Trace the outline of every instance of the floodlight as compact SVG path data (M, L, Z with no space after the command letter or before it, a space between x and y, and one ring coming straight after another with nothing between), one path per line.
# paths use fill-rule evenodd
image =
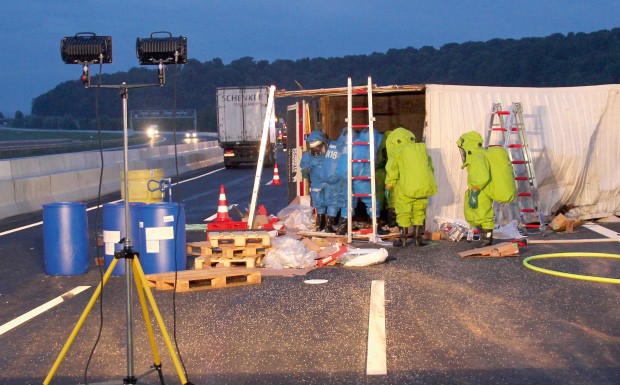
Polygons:
M126 237L119 243L123 243L123 250L115 252L115 258L107 269L99 288L94 294L81 319L75 327L70 337L43 383L48 385L70 346L74 337L82 326L82 320L87 316L98 297L102 293L103 287L119 259L125 259L126 291L127 375L123 380L123 384L138 384L138 378L134 376L133 345L132 278L141 294L140 299L143 311L147 312L145 298L142 294L144 289L154 311L158 310L147 286L140 287L146 280L139 265L138 253L133 250L130 221L128 183L124 183L124 204ZM154 32L149 39L137 39L137 51L140 64L153 64L159 66L159 84L137 84L129 85L125 83L114 85L98 84L97 88L106 88L119 89L122 101L123 119L123 180L128 181L129 158L128 153L128 89L161 86L165 85L164 69L166 64L187 63L186 51L187 42L185 37L174 38L167 31L168 37L154 39L153 34L163 32ZM80 64L84 67L81 79L86 87L90 87L90 75L89 66L96 63L112 63L112 40L110 36L98 36L90 32L82 32L70 37L66 37L61 40L61 57L66 64ZM149 372L157 371L161 385L164 381L161 366L153 342L152 347L156 361ZM175 365L181 384L189 384L184 373ZM178 362L175 351L170 343L166 341L173 361ZM154 335L149 321L147 325L151 341L154 342ZM155 312L161 330L165 332L160 316ZM158 136L158 132L153 126L152 136ZM137 266L135 277L132 273L133 266Z
M98 36L94 33L90 32L81 32L74 36L66 37L61 40L61 56L63 61L67 64L100 63L112 63L112 40L111 36Z
M187 63L187 38L182 36L177 37L173 37L170 32L152 32L149 38L137 38L136 45L136 50L137 56L141 65L181 64ZM168 34L168 36L160 37L154 37L155 34Z

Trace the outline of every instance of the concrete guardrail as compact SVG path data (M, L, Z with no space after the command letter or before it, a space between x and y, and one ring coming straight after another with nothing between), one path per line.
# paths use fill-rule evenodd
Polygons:
M44 203L92 200L97 197L101 170L101 154L97 151L84 152L4 160L0 162L0 219L41 210ZM183 173L223 162L223 153L217 141L177 144L178 166L179 172ZM158 147L134 149L128 151L129 170L156 169L163 169L165 178L176 175L175 146L158 146ZM101 188L102 195L120 192L124 158L122 150L103 152L103 176Z

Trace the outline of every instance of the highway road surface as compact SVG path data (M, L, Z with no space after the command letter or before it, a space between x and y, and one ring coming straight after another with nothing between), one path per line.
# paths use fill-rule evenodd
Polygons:
M468 242L438 241L422 248L385 246L390 256L384 264L358 268L337 266L315 269L304 275L286 276L264 274L260 284L186 292L152 290L155 300L180 359L181 377L164 342L163 333L155 326L156 343L166 384L180 384L183 377L193 384L611 384L620 384L620 290L618 285L565 278L537 272L522 266L523 258L537 254L567 252L619 254L619 242L590 243L538 244L520 248L520 256L493 258L461 258L455 253L472 248ZM89 245L89 271L84 275L50 276L45 273L41 212L0 222L0 385L41 384L45 380L100 281L102 272L95 264L96 245ZM126 300L125 276L113 276L103 289L102 301L97 301L51 380L50 384L105 383L122 384L130 369L138 377L155 362L142 315L134 295L131 361L127 355ZM185 204L187 224L197 224L217 212L220 185L224 183L228 204L249 205L255 174L254 167L227 170L219 165L181 176L182 182L172 196ZM617 259L585 257L538 260L535 264L555 270L594 276L620 278L620 263ZM530 237L540 240L603 239L618 236L618 222L576 227L575 232ZM266 185L272 177L270 168L264 170L258 202L274 214L286 205L286 186ZM89 239L95 240L95 210L89 210ZM204 240L205 232L187 231L187 241ZM140 383L160 384L156 373L140 377ZM383 346L369 340L384 325ZM286 176L284 154L280 153L280 174ZM119 196L106 196L101 202L117 201ZM320 279L323 284L307 284L309 279ZM356 247L378 247L364 243Z

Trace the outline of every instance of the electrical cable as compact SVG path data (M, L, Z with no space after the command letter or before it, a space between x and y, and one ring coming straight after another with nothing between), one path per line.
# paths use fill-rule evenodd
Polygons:
M103 180L104 166L104 162L101 125L99 109L99 99L102 80L102 63L100 60L98 79L95 95L95 121L97 126L100 163L101 164L100 169L99 182L94 221L95 225L95 230L96 258L100 255L101 247L98 241L99 225L99 215L101 206L101 193ZM88 385L87 373L96 348L101 338L104 322L103 302L104 298L104 288L103 281L104 271L101 263L96 263L100 274L100 282L101 288L99 302L100 322L97 336L88 357L84 370L84 384Z
M174 145L175 173L177 191L175 195L176 201L177 214L175 223L174 238L175 283L173 288L172 299L173 323L173 337L179 361L185 374L185 377L189 379L188 373L179 348L177 338L177 322L176 301L177 287L178 271L177 248L179 225L179 221L181 210L182 197L180 184L178 160L177 141L177 121L176 117L177 111L177 95L178 73L178 62L175 61L174 67L175 71L173 85L173 139ZM184 227L181 231L185 231ZM183 265L183 269L187 268Z
M530 264L529 262L533 260L551 258L580 258L584 257L595 258L609 258L620 259L620 254L619 254L584 252L569 252L565 253L555 253L535 255L525 258L522 263L526 267L535 271L542 273L566 278L582 280L594 282L616 284L620 284L620 279L596 276L592 276L569 273L538 267Z

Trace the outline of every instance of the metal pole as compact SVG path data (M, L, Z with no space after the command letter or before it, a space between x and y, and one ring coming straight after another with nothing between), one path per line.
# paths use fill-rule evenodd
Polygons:
M124 252L130 251L132 247L131 234L128 188L128 130L128 87L121 87L121 94L123 107L123 125L124 153L124 206L126 235L124 245ZM130 379L134 378L133 369L133 326L132 303L132 279L133 275L132 266L132 260L129 258L125 258L126 273L126 332L127 378Z

